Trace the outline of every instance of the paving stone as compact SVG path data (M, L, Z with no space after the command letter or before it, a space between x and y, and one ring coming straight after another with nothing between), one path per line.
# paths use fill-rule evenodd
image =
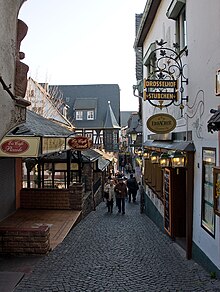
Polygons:
M63 242L59 245L47 256L42 259L36 266L33 272L23 279L14 291L27 292L49 291L100 292L104 291L113 292L129 292L174 291L220 291L220 281L211 279L208 273L192 260L188 261L181 254L176 247L174 242L165 234L161 232L153 222L144 214L140 214L139 209L139 204L126 203L126 215L117 214L117 209L113 208L113 214L107 214L106 203L101 203L98 207L79 223L68 235Z

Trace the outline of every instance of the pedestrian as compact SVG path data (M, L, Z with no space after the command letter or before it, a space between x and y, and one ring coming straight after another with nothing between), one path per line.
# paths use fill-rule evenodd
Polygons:
M110 213L113 213L113 206L115 199L115 192L114 187L115 189L114 180L113 181L112 179L108 181L110 182L106 184L104 191L107 194L106 197L108 212Z
M125 213L125 199L127 196L127 187L123 180L123 178L120 178L118 181L118 182L114 189L116 194L116 202L118 209L118 213L126 214Z
M127 184L128 192L129 202L131 202L131 196L132 198L133 202L136 202L137 191L139 188L137 181L133 174L130 174L130 178L127 180Z

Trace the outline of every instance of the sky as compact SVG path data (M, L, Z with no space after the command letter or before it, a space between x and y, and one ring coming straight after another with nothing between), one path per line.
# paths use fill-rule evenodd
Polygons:
M29 67L29 74L34 80L40 83L48 82L51 85L73 85L96 84L118 84L120 88L121 106L122 111L138 111L138 98L133 96L132 86L136 84L135 69L135 52L133 47L135 38L135 15L143 12L147 0L41 0L27 0L20 9L19 18L28 25L28 32L21 45L21 51L25 53L25 57L24 61Z

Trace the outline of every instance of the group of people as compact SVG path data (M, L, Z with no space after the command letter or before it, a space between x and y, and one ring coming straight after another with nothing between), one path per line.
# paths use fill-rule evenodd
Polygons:
M108 212L112 214L113 210L114 201L116 201L116 205L118 208L118 213L126 214L125 213L125 200L128 196L128 200L130 203L132 199L135 203L136 202L137 190L138 192L139 186L136 179L133 174L132 172L129 177L131 178L127 179L120 173L116 173L115 178L113 178L109 177L108 180L105 185L104 190L105 195L104 196L106 199L107 204Z

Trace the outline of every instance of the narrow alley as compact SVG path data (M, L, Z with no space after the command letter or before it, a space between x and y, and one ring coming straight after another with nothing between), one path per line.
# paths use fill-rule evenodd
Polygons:
M75 227L68 235L63 242L48 255L43 258L36 266L33 273L25 276L15 290L16 292L59 291L72 291L77 292L88 291L107 291L111 292L116 291L144 292L151 291L220 291L220 280L211 279L209 274L193 261L185 260L183 251L165 234L163 234L145 214L140 214L139 197L137 203L130 203L126 202L126 208L125 215L118 214L116 206L114 206L113 214L107 213L107 209L104 202L99 205L96 210L92 212Z

